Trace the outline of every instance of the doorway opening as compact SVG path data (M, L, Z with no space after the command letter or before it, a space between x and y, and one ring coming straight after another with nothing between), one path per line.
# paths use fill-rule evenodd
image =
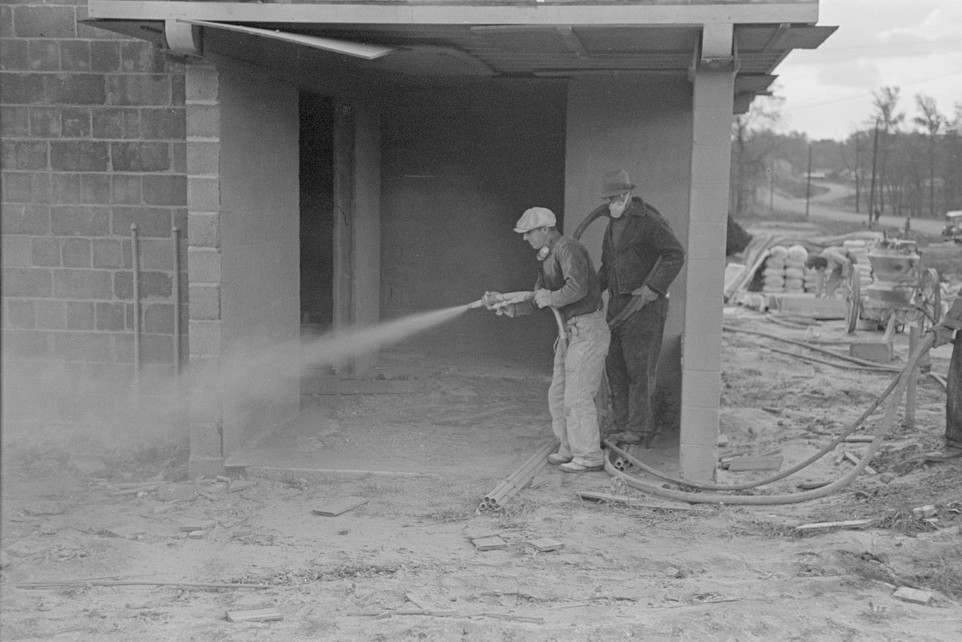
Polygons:
M332 99L301 90L299 101L300 139L299 181L300 187L300 308L302 325L319 332L326 332L332 328L334 313L334 260L333 219L334 201L333 197L334 169L333 147L334 135L334 111Z

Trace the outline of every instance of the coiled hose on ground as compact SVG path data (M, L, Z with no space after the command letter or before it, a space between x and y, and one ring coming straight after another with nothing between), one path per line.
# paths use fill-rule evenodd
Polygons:
M849 434L853 431L889 396L888 406L879 428L866 453L852 470L837 480L827 485L813 490L779 495L731 495L715 493L705 493L668 489L643 480L617 469L611 461L610 455L605 457L605 470L611 475L621 480L630 487L662 498L692 503L704 503L740 505L771 505L797 503L827 496L848 486L865 468L881 447L883 440L894 424L902 396L921 356L934 346L934 335L929 335L917 347L899 373L868 410L828 446L806 460L770 478L749 484L727 485L698 483L672 477L644 464L609 441L604 441L610 453L614 453L640 469L674 483L696 489L738 491L765 485L783 478L809 465L829 452Z

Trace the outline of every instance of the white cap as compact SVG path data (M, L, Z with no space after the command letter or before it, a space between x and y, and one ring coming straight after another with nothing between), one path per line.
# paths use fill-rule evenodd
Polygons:
M555 227L557 222L555 214L551 210L541 207L534 207L526 210L516 224L514 231L518 233L524 233L542 227Z

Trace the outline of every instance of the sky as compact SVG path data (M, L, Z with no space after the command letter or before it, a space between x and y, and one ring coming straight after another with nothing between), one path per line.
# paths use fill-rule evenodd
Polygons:
M915 95L922 94L935 98L939 111L946 116L953 114L955 103L962 103L962 0L821 0L818 24L839 27L817 50L794 50L775 71L779 77L774 86L775 95L783 97L779 130L805 132L811 140L829 138L842 140L871 121L874 111L872 94L884 86L901 87L898 111L906 113L906 127L917 114Z

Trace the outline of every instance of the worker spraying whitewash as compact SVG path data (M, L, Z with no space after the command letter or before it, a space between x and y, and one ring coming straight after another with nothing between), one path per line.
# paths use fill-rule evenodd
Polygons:
M558 451L549 455L548 461L566 472L581 472L601 470L604 465L594 396L600 385L611 335L602 313L603 303L598 276L587 250L581 243L562 235L557 231L555 213L543 207L534 207L525 211L514 229L536 252L542 267L533 292L505 294L488 291L483 299L487 308L511 317L532 312L535 308L552 308L559 319L559 338L556 342L552 382L547 395L553 430L560 443Z

